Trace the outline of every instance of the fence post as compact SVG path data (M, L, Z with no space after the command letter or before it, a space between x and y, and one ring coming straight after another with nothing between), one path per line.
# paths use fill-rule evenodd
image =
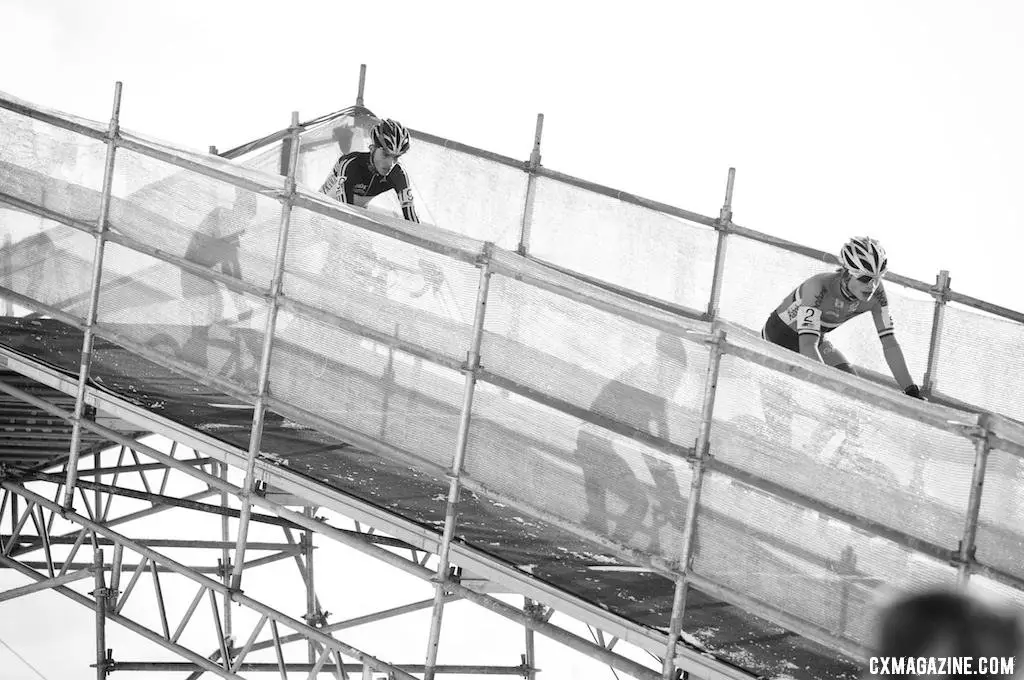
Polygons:
M706 313L709 320L715 320L718 315L726 253L727 237L732 221L732 200L735 176L735 168L730 168L728 174L726 193L725 199L719 217L716 221L717 239L716 251L711 294Z
M360 64L360 71L358 88L356 102L356 107L364 107L364 91L366 75L366 64Z
M682 629L697 528L697 517L706 462L710 446L710 437L723 345L725 341L725 332L718 327L712 341L703 399L701 422L695 448L695 457L679 566L680 571L676 579L666 653L663 661L662 680L675 680L675 648Z
M941 334L944 323L945 306L949 299L951 278L948 270L941 270L937 276L935 286L931 289L931 293L935 299L935 303L926 369L922 382L922 390L925 396L931 396L937 382L936 377Z
M82 428L81 423L85 410L85 395L90 374L95 326L98 314L99 295L106 241L108 216L111 199L115 159L119 129L119 118L121 103L122 83L118 81L115 85L114 99L111 118L107 133L107 145L101 199L95 237L94 257L91 278L90 296L85 323L73 420L73 427L63 503L64 509L72 509L74 489L77 482L78 463L81 451Z
M540 150L544 117L544 113L538 113L535 131L535 139L530 158L526 165L527 179L527 187L520 238L517 248L517 253L524 256L528 256L535 199L536 171L541 166L541 154Z
M982 494L988 461L988 456L991 448L989 424L989 414L982 414L979 419L979 425L982 431L975 441L975 449L976 453L963 532L959 547L958 560L958 585L959 589L965 589L969 581L976 547L975 543L977 532Z
M493 245L487 242L481 260L481 267L473 325L471 344L464 367L465 385L456 442L456 448L449 476L450 484L446 507L445 520L439 551L437 573L435 579L435 592L424 674L424 680L434 680L442 618L450 567L449 556L457 518L457 510L460 499L462 471L466 454L476 381L480 365L480 354L491 273L490 262Z
M292 140L291 154L282 205L277 247L275 255L274 272L270 287L270 305L265 326L257 385L257 393L253 416L246 466L245 479L242 486L241 504L234 563L232 567L231 590L237 590L240 586L252 507L251 497L255 490L255 469L262 438L265 415L265 399L267 394L275 329L280 302L292 207L296 191L295 172L298 149L299 121L298 112L293 112L291 121L290 136Z

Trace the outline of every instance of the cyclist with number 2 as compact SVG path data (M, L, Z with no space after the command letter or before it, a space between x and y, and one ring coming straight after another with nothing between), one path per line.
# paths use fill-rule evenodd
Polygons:
M857 375L848 361L825 336L855 316L868 312L872 314L886 361L899 387L909 396L922 399L920 390L911 377L902 349L896 338L882 279L886 273L888 265L886 253L878 241L869 237L855 237L845 244L839 254L839 267L836 271L812 276L791 292L769 316L761 334L764 339L838 369ZM774 421L777 414L769 415L769 411L779 410L768 406L765 416Z

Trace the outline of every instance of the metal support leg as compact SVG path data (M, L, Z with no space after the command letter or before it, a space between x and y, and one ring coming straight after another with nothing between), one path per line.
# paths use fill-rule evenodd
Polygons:
M116 82L113 107L107 138L107 146L100 206L95 236L94 256L91 279L90 295L84 331L71 441L63 506L68 509L73 508L73 496L81 447L82 429L81 422L85 408L85 396L90 371L95 325L98 313L99 291L102 274L107 228L107 222L111 198L115 158L119 131L119 116L121 103L122 83Z
M709 444L720 365L725 334L723 330L716 329L707 371L702 410L702 418L695 449L696 454L687 511L678 575L676 580L666 653L663 661L662 680L673 680L675 673L675 648L682 629L697 527L697 517L706 461L709 456Z
M922 380L921 390L927 396L931 395L937 383L937 366L946 305L949 299L951 279L949 270L941 270L936 278L936 285L932 289L932 294L935 299L935 303L926 370Z
M529 248L534 208L536 187L536 170L540 167L541 161L540 149L544 117L543 113L539 113L537 117L534 146L526 168L527 176L527 187L521 231L517 252L521 255L528 256Z
M987 467L988 457L991 447L988 428L989 420L988 414L983 414L979 420L979 424L984 430L984 435L978 438L975 445L976 455L973 471L963 534L959 545L958 582L958 587L964 589L968 584L971 571L971 563L974 559L975 543L978 525L983 486Z
M221 561L222 577L224 585L230 587L231 569L231 552L227 545L230 541L229 515L223 514L221 520L222 540L226 546L222 549ZM230 597L226 593L223 597L224 627L225 634L230 640L232 637L232 611ZM228 476L228 465L224 463L217 463L220 478L227 482ZM220 494L222 506L226 511L229 507L229 494L225 491Z
M94 554L94 591L93 595L96 602L96 676L97 680L104 680L108 674L105 629L108 595L105 585L103 566L103 553L102 549L95 549Z
M490 277L489 253L492 247L488 243L482 265L474 318L472 341L465 368L465 387L454 458L450 474L451 482L447 501L445 521L439 555L435 589L434 606L428 643L424 680L434 680L443 609L446 597L446 587L448 579L450 549L456 521L461 485L461 473L466 452L477 370L480 364L480 353Z
M244 483L242 489L241 510L231 584L232 589L240 588L244 557L252 506L251 499L254 490L256 459L259 453L265 415L265 399L267 391L272 348L281 291L291 214L291 208L296 189L295 175L297 164L300 130L298 113L293 111L290 132L290 138L292 143L288 174L285 184L285 194L282 202L281 219L271 289L271 303L265 327L257 389L257 398L254 410Z
M304 544L306 595L306 624L315 627L318 613L314 584L313 553L313 531L307 530L304 537ZM311 639L308 646L308 658L310 663L315 663L317 654L314 643ZM303 512L306 517L313 518L314 512L312 507L306 506Z
M732 209L731 205L733 193L735 174L735 168L730 168L728 175L726 194L719 218L716 222L717 236L716 252L712 283L712 288L707 310L707 318L713 321L718 315L724 272L728 232L732 222Z
M2 248L0 248L0 271L7 273L12 271L12 239L10 234L4 234ZM8 317L13 316L14 310L13 301L5 296L3 299L3 315Z
M536 680L536 663L535 634L533 628L525 627L525 642L526 652L523 660L526 667L528 669L525 676L526 680ZM536 616L536 605L530 598L524 598L524 611L529 616Z

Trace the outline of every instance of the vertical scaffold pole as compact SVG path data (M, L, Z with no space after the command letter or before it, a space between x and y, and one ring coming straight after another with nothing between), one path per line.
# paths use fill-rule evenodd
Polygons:
M94 595L96 603L95 629L96 637L96 680L104 680L107 676L107 659L105 629L108 594L106 589L103 569L104 563L103 549L95 548L94 553L93 567L94 573Z
M710 298L706 312L708 319L713 321L718 315L724 272L728 234L732 223L732 202L735 174L735 168L729 168L725 200L721 209L719 217L716 221L717 239L715 261Z
M526 626L525 631L525 650L524 663L527 669L526 680L536 680L536 662L535 633L532 627ZM524 608L525 612L529 617L534 618L538 616L538 605L533 602L530 598L524 598Z
M922 380L921 388L926 397L931 395L937 383L937 371L941 337L943 328L946 305L949 299L951 280L949 270L941 270L936 278L936 284L931 290L935 303L926 370Z
M116 82L111 118L107 133L107 145L101 199L96 229L94 233L95 242L89 301L83 338L81 358L73 420L73 425L63 503L63 508L73 509L73 496L76 483L82 439L82 420L85 409L85 396L90 371L95 326L98 313L98 303L105 248L108 216L111 199L117 141L119 134L119 120L122 90L122 82Z
M356 107L364 107L364 92L367 68L366 64L360 64L360 71L358 88L356 102Z
M296 190L295 176L299 144L299 121L298 112L293 112L291 122L290 137L292 144L284 195L282 199L281 216L273 276L271 283L271 302L265 326L257 388L257 395L246 465L245 479L241 491L241 504L234 563L232 569L231 589L237 590L240 586L252 506L251 499L254 492L256 459L260 450L265 414L265 402L268 386L273 340L279 308L292 207Z
M225 513L221 518L221 526L222 540L225 546L222 550L221 560L222 578L224 585L230 589L231 571L231 552L227 545L230 540L230 517ZM231 640L233 635L231 602L230 593L225 592L223 596L223 608L224 632L226 637ZM220 478L224 481L228 481L228 464L222 462L217 464ZM223 491L220 496L221 504L225 510L229 509L229 495L227 491ZM229 644L229 649L233 646Z
M697 528L697 518L706 462L709 456L710 438L725 332L720 328L715 330L711 348L703 398L701 422L695 447L695 458L679 565L680 570L676 579L666 653L663 661L662 680L673 680L675 676L675 649L682 629Z
M13 243L10 234L4 234L3 239L3 245L0 251L0 270L5 275L12 272L13 265L11 252ZM8 317L13 316L13 302L8 298L4 298L3 303L3 314Z
M461 489L461 477L467 446L477 374L480 363L480 354L490 279L490 260L493 244L487 243L484 248L473 324L471 345L464 368L465 386L457 434L456 448L450 474L450 487L446 507L445 521L439 553L432 618L428 642L424 680L434 680L442 618L448 579L450 547L457 519L457 510Z
M989 435L989 414L982 414L979 419L979 424L983 432L975 441L975 450L976 454L973 469L963 534L960 542L958 560L958 587L964 589L968 584L971 572L971 563L974 559L975 546L983 489L991 446Z
M525 256L529 254L529 249L535 200L536 186L536 172L541 164L541 145L544 117L544 113L538 113L535 131L535 139L530 158L526 165L527 179L527 185L521 232L517 252L521 255Z
M303 550L305 559L306 605L306 623L312 627L317 627L318 610L314 586L314 568L313 564L314 554L313 538L315 533L308 529L304 534ZM314 664L317 659L317 652L315 642L310 638L308 645L308 655L309 663ZM312 519L314 515L314 509L310 506L305 506L303 511L305 516Z

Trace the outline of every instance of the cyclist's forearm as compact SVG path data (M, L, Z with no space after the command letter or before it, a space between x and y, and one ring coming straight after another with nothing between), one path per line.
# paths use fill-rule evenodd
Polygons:
M884 343L883 348L884 356L892 374L901 389L905 389L914 383L912 376L911 376L903 353L900 345L894 339Z
M817 337L809 334L800 335L800 354L824 364L824 360L819 350Z

